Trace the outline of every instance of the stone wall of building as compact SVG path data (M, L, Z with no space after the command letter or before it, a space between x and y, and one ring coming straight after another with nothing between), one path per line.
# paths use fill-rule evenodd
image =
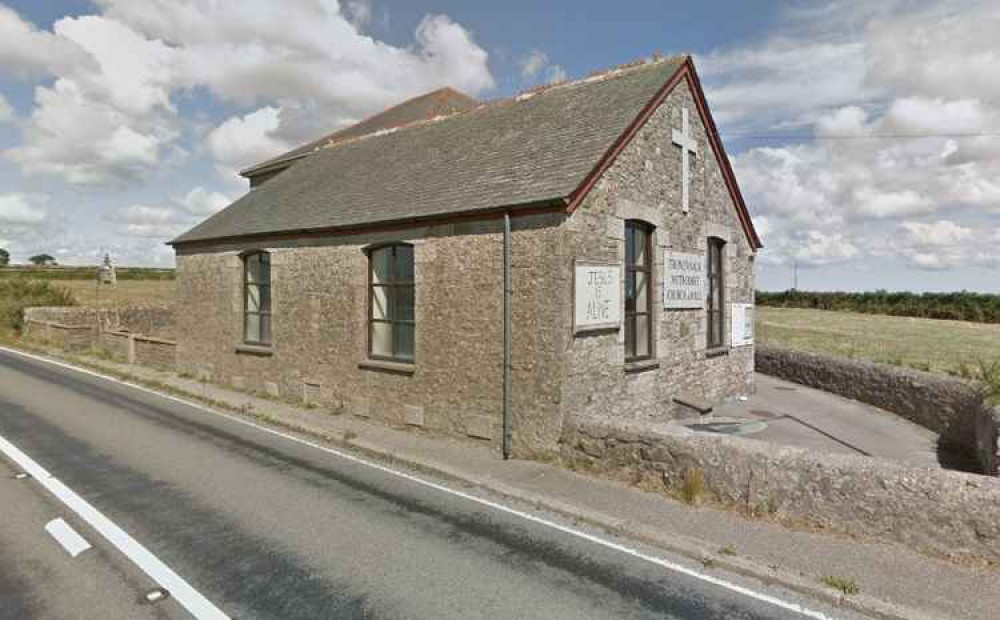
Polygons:
M923 553L960 559L1000 562L1000 479L937 469L911 468L891 461L843 454L819 454L793 447L779 446L746 438L696 434L675 425L630 422L604 419L571 419L561 446L564 462L580 470L677 495L717 502L753 515L863 538L896 541Z
M499 447L501 438L503 335L503 253L501 220L495 219L261 245L226 245L178 255L179 306L186 310L178 315L179 369L234 387L314 403L394 425L409 425L440 433L485 439ZM519 453L554 452L560 433L558 336L552 335L558 310L550 296L548 250L558 242L562 214L515 217L512 223L514 298L513 384L514 446ZM367 360L368 262L365 247L398 240L414 245L416 312L416 358L413 366L400 367ZM265 249L271 254L273 346L268 350L239 350L242 337L242 252L250 249Z
M939 434L944 446L959 452L976 463L982 473L996 474L997 420L994 410L984 402L984 392L971 383L952 377L859 360L852 360L770 346L758 346L756 356L757 370L767 374L860 401L894 413Z
M730 342L730 303L752 303L754 287L754 252L745 234L702 125L693 96L685 83L679 84L566 222L566 251L559 269L561 289L572 291L573 260L611 261L624 264L624 221L636 218L654 226L652 292L656 365L630 369L624 360L624 329L573 335L571 302L566 304L561 327L569 347L567 352L564 415L598 415L638 419L664 419L689 414L672 402L675 397L688 396L711 404L753 392L753 346L729 347L711 352L707 350L707 313L701 309L663 309L661 288L666 251L706 254L708 237L719 237L726 241L724 256L726 342ZM682 210L682 175L680 149L672 143L672 132L682 126L682 109L688 109L691 130L699 146L692 165L689 213Z

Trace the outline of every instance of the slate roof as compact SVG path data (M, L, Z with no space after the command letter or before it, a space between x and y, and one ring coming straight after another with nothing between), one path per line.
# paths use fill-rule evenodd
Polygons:
M244 236L366 226L541 203L569 197L686 59L675 57L552 87L513 99L488 104L438 120L413 124L388 133L378 133L322 148L169 243L174 244Z
M398 127L418 121L431 119L476 107L481 104L476 100L451 88L445 87L407 100L358 123L337 131L246 169L240 172L242 176L251 177L266 170L281 168L324 147L380 131Z

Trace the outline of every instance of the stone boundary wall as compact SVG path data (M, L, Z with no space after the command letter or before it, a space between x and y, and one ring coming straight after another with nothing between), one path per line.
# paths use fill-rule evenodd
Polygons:
M856 537L894 541L927 554L961 560L1000 562L1000 479L937 469L913 468L882 459L836 454L821 454L740 437L699 435L675 425L635 423L581 418L569 420L561 444L562 461L574 468L672 494L686 493L790 524L809 526Z
M101 335L101 344L114 354L130 363L162 370L176 370L176 342L159 338L145 336L123 331L103 331Z
M126 331L160 338L171 339L175 336L174 315L174 308L169 306L123 306L119 308L99 308L79 306L67 307L35 307L25 309L25 320L46 321L75 326L99 326L103 330L113 330Z
M943 445L975 461L982 473L997 475L997 417L994 410L984 402L984 394L971 383L952 377L859 360L853 360L757 344L755 359L756 368L759 372L863 402L894 413L939 434Z
M52 321L48 321L26 318L23 325L22 332L26 338L47 342L62 349L73 351L85 350L93 345L98 337L96 327L84 325L69 325Z
M996 476L1000 475L1000 405L991 409L985 409L982 415L977 416L976 441L976 453L984 474Z
M173 331L173 309L158 307L128 307L117 309L39 307L26 309L23 333L26 338L46 342L59 348L71 351L82 351L94 346L102 346L118 358L130 363L162 370L176 370L176 353L177 345L174 340L138 332L141 327L159 332ZM114 329L109 325L121 325Z

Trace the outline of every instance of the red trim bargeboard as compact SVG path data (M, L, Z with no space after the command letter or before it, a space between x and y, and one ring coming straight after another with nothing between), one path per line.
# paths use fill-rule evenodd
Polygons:
M594 168L570 196L567 212L572 213L583 201L597 182L648 121L666 98L682 80L686 81L693 95L702 123L707 131L709 143L720 166L727 189L736 207L738 216L749 242L755 250L763 247L760 239L753 225L748 209L740 191L728 157L711 114L691 58L689 55L681 65L610 148Z

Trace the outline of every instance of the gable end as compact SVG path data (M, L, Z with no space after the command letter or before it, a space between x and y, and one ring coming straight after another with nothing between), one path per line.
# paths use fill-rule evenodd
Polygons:
M728 157L708 105L691 57L689 55L674 73L609 149L595 167L584 179L568 199L567 211L571 213L577 209L598 181L649 120L666 98L682 80L686 81L694 98L702 123L706 129L709 143L718 162L728 191L743 229L752 248L757 250L763 247L760 238L755 229L747 207L741 193Z

